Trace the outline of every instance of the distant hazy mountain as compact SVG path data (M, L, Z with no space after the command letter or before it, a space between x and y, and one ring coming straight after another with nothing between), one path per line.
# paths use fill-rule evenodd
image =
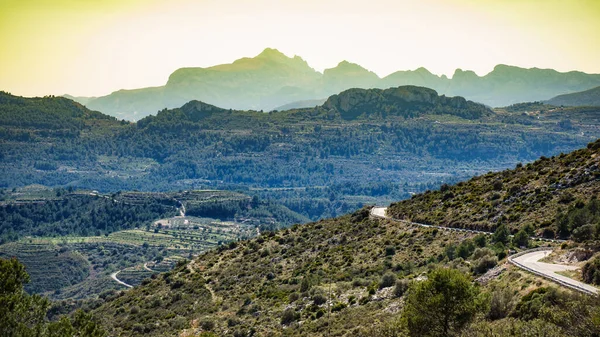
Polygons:
M275 108L274 110L280 111L284 111L294 109L313 107L322 105L326 100L327 99L314 99L310 100L305 100L292 102Z
M65 94L64 93L63 97L70 99L84 105L89 103L92 100L96 99L98 97L76 97L71 95Z
M600 86L599 86L592 89L580 92L570 93L572 94L565 94L557 96L545 102L552 105L561 106L600 106Z
M255 57L239 59L230 64L224 64L206 68L182 68L173 72L164 86L131 90L120 90L106 96L96 98L70 97L92 109L101 111L114 116L130 120L138 120L165 108L176 108L191 100L198 100L228 109L281 110L281 106L297 108L314 107L317 100L350 88L386 88L404 85L415 85L428 87L448 96L459 96L491 106L505 106L519 102L546 100L559 94L586 90L600 85L600 74L588 74L576 71L561 73L551 69L528 69L498 64L492 72L480 77L472 71L457 69L451 78L436 75L423 68L406 71L399 71L382 78L359 65L345 61L321 73L314 70L299 56L290 58L276 50L268 48Z

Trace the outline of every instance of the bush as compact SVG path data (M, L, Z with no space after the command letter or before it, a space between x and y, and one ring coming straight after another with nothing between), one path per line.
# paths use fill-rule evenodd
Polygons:
M487 317L492 320L501 319L507 317L512 310L514 306L514 298L513 294L511 290L507 288L502 288L500 289L496 289L492 294L490 302L490 308L487 314Z
M481 258L485 256L495 256L495 252L492 250L488 248L478 248L474 251L473 255L473 259L476 260Z
M290 324L299 318L299 314L298 316L293 309L289 308L282 313L281 322L282 325L288 325Z
M293 292L295 293L291 293L288 297L289 303L292 303L298 300L300 296L298 295L300 294Z
M341 302L336 302L331 309L332 312L335 312L340 311L348 306L346 304Z
M207 331L211 331L214 329L215 325L214 321L209 319L203 319L200 323L199 325L202 330Z
M409 282L405 279L401 279L401 280L396 281L396 283L393 290L393 295L398 298L403 296L404 292L405 293L409 286Z
M469 240L463 240L459 245L456 250L456 255L461 258L466 259L472 254L475 248L473 241Z
M394 286L394 285L396 281L396 275L391 273L386 273L382 278L380 282L379 287L381 289Z
M485 234L478 234L473 240L476 246L481 247L485 247L487 243L486 236Z
M520 229L514 236L512 242L513 240L513 245L517 247L528 247L529 245L529 235L524 229Z
M483 274L489 270L497 265L498 259L496 256L485 256L475 262L474 271L477 274Z
M582 277L584 282L591 284L600 285L600 255L592 260L587 262L582 269Z
M385 249L385 255L387 256L391 256L395 255L396 251L395 247L393 246L387 246Z
M498 226L494 233L492 237L493 242L500 243L504 244L505 245L509 242L510 238L510 233L508 229L505 225L501 225L499 226Z
M326 303L327 300L325 296L321 294L316 294L312 297L313 302L317 305L321 305L325 303Z

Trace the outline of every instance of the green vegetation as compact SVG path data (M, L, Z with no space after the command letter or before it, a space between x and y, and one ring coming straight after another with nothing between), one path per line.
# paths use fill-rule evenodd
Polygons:
M600 285L600 256L598 256L593 259L587 262L582 269L582 277L584 282L596 285Z
M29 281L29 277L24 267L15 259L0 259L0 335L9 337L46 336L60 337L79 336L99 337L106 336L106 333L90 314L78 310L71 318L64 316L54 322L49 322L46 318L50 303L47 299L36 295L27 295L22 286Z
M600 231L599 204L598 200L600 172L597 159L600 151L600 140L589 144L587 148L549 158L543 157L535 162L524 165L519 164L515 169L483 175L453 186L446 185L437 191L430 191L390 206L387 212L397 218L406 218L414 221L452 227L457 227L495 231L494 240L505 245L509 242L508 232L516 234L512 241L515 246L529 246L528 237L532 235L549 238L571 238L577 241L598 240Z
M132 203L117 195L104 197L88 193L70 193L66 190L57 189L53 196L34 199L28 197L20 198L25 191L16 191L4 197L5 201L0 207L0 243L14 241L23 236L58 236L79 235L83 236L94 235L98 236L110 233L118 230L144 226L153 220L177 214L174 204L165 204L158 200L153 203ZM12 196L17 196L16 200L11 200Z
M501 222L492 236L417 226L402 222L371 218L369 206L342 217L267 231L253 237L239 223L246 215L226 220L191 217L172 217L158 220L141 229L120 231L96 237L60 239L54 238L27 238L3 246L32 245L79 245L79 250L100 277L116 271L127 281L140 283L136 287L123 291L105 289L94 299L84 303L61 302L54 307L54 315L79 307L90 308L109 335L191 335L248 336L256 335L319 336L348 334L368 337L424 335L439 336L474 336L501 335L511 331L518 334L577 335L591 336L600 329L600 305L598 298L555 289L549 282L506 263L509 245L521 245L524 235L544 231L532 221L521 223ZM600 148L597 142L582 150L552 159L544 159L544 169L555 170L554 163L568 164L569 173L553 182L566 187L557 189L556 202L547 201L543 212L556 216L560 207L567 218L577 218L580 214L594 222L596 200L582 195L593 195L599 185L593 170L595 154ZM244 199L249 206L260 204L260 199L221 191L184 191L171 194L121 193L121 198L131 204L176 198L178 208L196 208L201 212L212 212L217 208L230 215L230 209ZM528 172L526 166L496 174L507 179L502 181L492 174L486 175L491 181L487 194L502 193L516 199L526 194L511 187L522 178L519 173ZM439 193L447 201L463 194L478 201L477 178L459 186L443 185L439 192L426 192L400 204L420 203L425 197ZM592 257L598 249L593 236L582 242L562 243L564 250L582 248L581 260ZM100 288L89 278L60 291L70 295ZM522 186L542 187L547 175L536 172ZM195 245L209 245L216 247L197 256L189 254ZM167 259L174 267L160 275L152 271L161 269ZM245 235L249 238L220 243L214 241ZM456 188L469 184L474 189L457 192ZM218 208L214 198L224 201L227 207ZM535 247L541 243L527 239L525 243ZM123 254L123 247L131 247L132 255ZM511 231L522 234L509 237ZM533 162L531 170L541 165ZM465 217L470 213L460 209Z
M599 328L596 320L600 315L597 299L550 288L547 282L498 260L493 242L469 233L449 232L442 234L438 231L390 221L370 219L366 208L349 215L264 234L258 237L207 252L125 293L108 297L106 303L94 311L111 334L132 335L138 333L149 335L195 334L208 333L225 336L267 335L283 333L290 336L318 336L351 334L362 336L454 335L485 336L485 331L500 334L510 325L517 331L552 331L556 334L581 335ZM450 260L446 254L446 248L458 242L466 242L463 247L477 246L470 254ZM471 276L478 277L498 262L502 271L478 285L471 281ZM544 286L554 295L541 301L531 294ZM494 262L479 270L480 262L488 259ZM569 316L569 312L577 312L577 316Z
M265 233L253 239L236 242L202 254L190 262L183 262L171 271L125 293L107 298L107 302L94 311L112 335L130 335L140 331L150 336L180 333L184 335L207 333L229 336L268 335L283 333L287 336L323 336L330 335L387 336L429 335L434 336L545 335L551 336L570 335L593 336L600 328L600 299L557 288L546 281L506 263L507 245L522 245L520 235L510 238L510 229L527 234L542 230L529 222L518 227L510 222L497 226L493 236L461 232L446 232L395 221L369 218L369 207L345 216ZM584 185L586 191L595 191L598 185L589 161L600 147L600 141L582 150L553 159L544 159L544 168L550 171L556 168L554 163L569 164L569 174L554 181L565 185L555 203L547 203L543 211L556 216L559 207L567 209L571 202L562 193L570 193L577 199L576 189ZM511 188L521 172L529 172L526 165L515 170L483 176L491 181L488 194L505 192L512 197L524 195ZM585 254L576 255L582 259L591 257L599 246L590 238L584 243L562 243L563 248L583 248ZM399 204L416 203L432 194L454 192L456 186L444 185L441 192L429 192ZM469 185L473 191L461 191L477 201L476 178L459 186ZM595 201L591 199L575 207L593 212ZM543 186L533 179L522 185ZM536 172L532 176L544 181L547 177ZM534 247L539 242L526 242ZM541 164L533 163L530 170ZM498 176L508 178L499 182Z
M32 282L26 286L26 291L34 293L41 293L67 287L82 281L89 276L89 264L86 258L77 252L59 248L55 246L40 244L28 244L11 243L0 246L0 258L7 258L15 257L26 266Z
M29 293L42 293L55 299L94 299L106 291L125 288L110 278L110 274L119 271L119 278L131 285L137 285L155 273L170 270L178 261L234 241L251 238L264 230L272 230L309 220L280 205L230 191L188 191L168 193L120 192L109 195L99 195L95 192L72 191L60 189L53 190L40 187L31 187L4 193L4 205L0 206L0 212L6 216L3 220L6 241L20 237L19 240L0 245L0 257L9 258L16 257L25 265L31 277L31 282L25 286ZM185 216L172 217L185 209L189 213L202 215L205 217Z
M560 108L519 111L507 108L494 111L459 97L444 97L427 88L405 86L383 90L349 90L330 97L323 106L270 113L229 110L194 101L172 110L163 110L134 124L115 120L72 103L81 114L69 113L68 100L53 98L26 99L1 93L0 108L0 168L5 173L0 178L0 187L11 189L36 184L59 187L87 188L111 194L120 190L161 191L208 189L236 190L266 202L273 200L312 220L344 214L368 204L386 204L446 183L451 184L479 173L500 170L519 162L570 151L600 136L598 112L596 108ZM24 120L43 120L49 116L59 124L24 123L21 115L36 116ZM269 210L273 214L284 214L280 211Z
M548 100L548 103L557 106L600 106L600 86L584 91L567 94L560 95Z
M472 285L470 280L459 271L451 269L438 269L428 274L428 278L425 282L414 283L408 294L402 315L411 336L448 336L457 335L474 317L480 306L478 299L478 289Z

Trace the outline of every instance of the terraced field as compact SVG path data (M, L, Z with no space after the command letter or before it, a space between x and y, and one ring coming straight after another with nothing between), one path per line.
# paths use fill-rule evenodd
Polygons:
M80 299L95 296L105 291L113 289L121 290L125 288L110 278L110 273L119 271L119 279L129 284L138 285L144 279L155 273L168 271L181 259L190 258L202 252L238 239L256 235L257 231L254 226L205 218L182 217L159 220L147 229L124 230L101 236L80 237L76 236L27 238L0 246L0 257L7 258L15 256L27 267L31 274L31 282L26 289L33 293L44 293L56 299ZM144 268L145 263L150 263L151 270Z
M143 266L137 265L138 266L127 268L122 270L118 275L119 280L131 285L136 286L141 284L142 280L150 277L154 274L158 274L155 272L149 271L143 268Z
M88 277L90 273L90 264L86 258L78 252L62 248L51 244L29 243L9 243L0 246L0 258L7 258L16 257L25 265L31 280L26 286L27 291L38 293L53 291L79 283Z
M31 282L26 289L33 293L43 293L55 299L82 299L96 296L108 290L125 288L110 277L112 273L119 272L118 278L128 284L136 285L154 273L169 271L180 259L190 259L204 251L238 240L254 237L260 233L259 228L275 228L303 221L301 216L280 205L260 201L238 192L209 190L162 193L148 192L120 192L109 194L102 194L96 191L73 191L69 189L51 189L41 186L31 186L10 191L0 190L0 200L6 215L5 227L12 228L21 221L24 232L17 236L6 235L3 242L9 242L0 246L0 257L17 257L31 272ZM108 210L116 209L114 218L104 219L101 227L89 231ZM200 216L186 216L187 209L195 212ZM274 213L289 216L284 219L276 219ZM40 231L41 224L53 230ZM62 216L74 210L78 210L70 217ZM70 229L74 221L78 221L77 226ZM62 207L71 201L72 207ZM122 225L115 226L116 221Z

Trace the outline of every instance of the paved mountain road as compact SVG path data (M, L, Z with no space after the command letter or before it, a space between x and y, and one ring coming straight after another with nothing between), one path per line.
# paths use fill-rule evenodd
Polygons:
M600 294L599 289L595 287L556 273L559 272L580 269L576 266L572 266L546 263L539 261L549 254L553 248L548 249L522 253L523 254L509 257L509 261L520 268L534 273L540 276L545 277L562 285L588 294ZM378 218L387 219L425 227L439 228L444 230L470 232L473 233L494 234L489 232L453 228L431 225L416 223L404 220L395 219L386 215L387 207L373 207L371 210L371 216ZM546 241L561 242L565 240L557 240L541 239ZM533 237L530 239L539 240L540 238Z
M556 282L563 283L567 286L574 288L577 290L594 294L599 294L599 289L595 287L556 273L558 272L576 270L580 268L576 266L563 265L540 262L539 261L551 253L551 250L542 250L540 251L534 251L512 258L511 262L517 266L527 270L529 269Z

